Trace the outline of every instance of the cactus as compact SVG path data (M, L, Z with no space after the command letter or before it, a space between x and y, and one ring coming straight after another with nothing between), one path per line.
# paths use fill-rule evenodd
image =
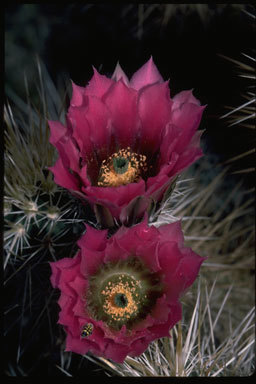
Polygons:
M4 198L4 238L5 306L6 316L5 335L10 344L14 337L17 348L16 352L5 348L9 361L9 371L13 371L13 358L18 363L28 364L27 357L36 340L40 339L39 343L43 344L44 337L51 345L53 332L51 327L56 327L50 309L52 301L52 292L49 279L50 272L48 262L64 257L71 257L76 251L76 242L85 229L84 222L94 220L90 207L82 204L75 198L54 183L52 174L47 168L52 165L56 155L55 149L49 142L49 130L47 120L51 118L63 118L63 103L42 64L37 60L38 75L40 87L38 91L39 106L33 106L27 88L27 103L22 102L16 95L13 106L8 102L4 110L5 132L5 175ZM23 372L21 367L17 372ZM50 88L51 92L46 90Z

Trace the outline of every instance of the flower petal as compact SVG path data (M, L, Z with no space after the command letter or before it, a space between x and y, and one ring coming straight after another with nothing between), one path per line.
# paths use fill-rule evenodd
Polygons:
M85 224L86 228L86 231L84 235L79 239L77 243L80 248L86 248L93 251L101 251L105 249L107 241L107 230L103 230L99 231L99 230L93 228L87 224Z
M110 119L110 115L108 110L102 101L96 97L92 96L88 98L88 106L86 112L86 119L89 124L90 128L90 138L94 146L97 150L97 154L102 161L109 155L108 150L110 144L111 132Z
M173 97L173 110L177 108L180 108L182 104L187 103L191 103L199 106L201 105L200 101L193 96L193 90L186 90L180 92Z
M178 127L182 128L182 135L179 136L178 142L175 146L175 152L180 153L184 150L189 143L196 131L199 125L201 120L202 114L206 106L199 106L195 104L191 103L183 103L180 107L173 110L171 120L173 124L178 126Z
M91 186L93 187L81 188L91 203L101 204L107 207L110 211L113 216L118 220L122 210L131 200L137 196L143 195L145 191L145 184L144 180L141 180L137 183L133 183L118 187L110 188L112 187L97 187Z
M178 221L173 223L162 225L159 228L158 226L158 230L160 234L161 241L168 241L175 242L179 245L177 246L183 246L184 242L184 238L182 230L181 221L181 220Z
M64 166L61 158L59 157L54 166L48 168L54 175L54 179L55 183L61 186L70 190L74 190L79 191L79 185L78 181L75 176L70 173Z
M60 156L65 167L65 168L70 169L73 171L78 172L80 171L79 163L80 155L79 151L72 138L70 138L66 136L63 136L55 145L58 150Z
M125 85L128 86L129 86L129 82L128 78L122 69L119 63L120 62L118 62L115 69L113 74L112 76L112 80L115 80L116 82L120 80L121 79L122 79Z
M165 274L166 288L166 294L169 300L173 301L178 299L184 292L193 282L197 276L200 266L204 259L198 255L193 252L190 248L179 248L176 242L166 242L161 245L159 252L159 262L161 267Z
M53 286L54 287L58 287L60 280L61 270L66 268L67 269L74 267L81 261L79 259L77 255L77 257L71 258L64 258L55 262L51 262L49 263L51 268L52 274L50 279Z
M108 107L110 111L111 115L111 119L113 126L114 131L113 132L115 137L118 144L119 149L125 148L132 145L135 135L137 134L139 121L137 111L137 92L132 89L127 87L121 79L114 84L103 97L104 102Z
M104 350L104 354L106 358L111 359L116 362L119 363L123 363L126 357L130 350L128 346L119 344L116 343L111 340L106 344L106 349Z
M161 269L158 258L158 243L152 243L148 245L138 245L136 251L136 255L140 257L144 262L147 267L151 270L155 272L159 271Z
M82 157L86 158L89 163L92 157L93 145L91 139L91 134L90 127L86 119L87 108L83 106L81 107L70 107L68 114L68 120L72 126L73 133L73 137L75 140L80 150Z
M80 271L83 276L87 277L96 273L103 261L104 257L104 252L100 251L93 251L87 248L83 248L81 249L82 257Z
M160 199L162 194L164 193L165 189L171 181L170 176L174 175L174 174L173 170L179 159L179 155L174 152L173 152L167 164L165 164L161 167L160 171L156 176L148 178L147 183L147 188L146 195L149 196L149 195L153 197L157 201Z
M50 129L50 137L49 142L56 147L56 143L64 136L67 134L67 128L59 122L57 121L48 121L48 122Z
M106 93L109 88L114 82L114 81L110 79L103 75L99 74L97 70L93 67L94 74L89 83L86 87L84 93L85 95L94 96L100 98Z
M172 327L179 321L182 319L182 310L181 305L178 301L174 303L173 303L169 306L170 310L169 308L168 318L164 324L160 323L161 324L154 324L150 329L150 330L154 336L153 339L162 337L169 336L169 332Z
M150 153L151 155L159 148L161 136L162 132L166 125L170 120L171 114L171 110L172 102L169 96L169 91L168 82L163 82L165 83L149 85L141 90L138 101L138 105L139 117L140 117L142 126L141 131L141 152L146 154Z
M88 168L87 165L83 166L78 172L78 174L83 184L83 185L87 186L91 186L91 183L88 176L87 169Z
M83 103L84 105L84 92L85 88L77 85L72 81L72 97L70 103L71 106L81 106Z
M110 262L116 262L121 259L126 259L128 258L130 254L127 250L123 248L116 237L112 237L109 242L106 248L104 260L105 263Z
M192 163L199 159L202 155L203 157L203 152L199 145L200 141L200 138L203 132L204 131L199 131L197 132L196 132L189 145L186 149L179 157L179 159L172 170L172 175L176 174L182 170L187 167Z
M178 127L173 124L168 124L163 131L161 140L160 149L160 156L159 165L160 167L164 164L168 163L171 159L175 150L175 147L179 139L179 138L182 134L182 129Z
M61 325L67 326L71 328L74 335L73 330L77 325L77 320L74 316L73 309L75 301L76 303L76 298L70 296L62 292L58 301L58 304L61 309L59 313L59 317L58 324L63 324Z
M65 351L71 351L82 355L87 353L90 349L90 342L87 340L82 340L78 338L74 338L68 331L66 341L66 346Z
M154 63L153 60L152 55L149 60L137 71L135 72L130 81L130 86L136 90L140 90L141 88L150 84L157 83L155 82L161 83L164 81L162 77Z

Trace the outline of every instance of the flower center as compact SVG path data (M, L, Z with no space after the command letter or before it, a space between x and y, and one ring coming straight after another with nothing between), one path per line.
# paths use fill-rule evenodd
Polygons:
M113 159L113 163L114 171L118 174L122 174L126 172L127 172L129 164L129 160L127 158L121 157L117 157Z
M127 149L122 149L112 155L106 160L103 161L99 172L98 186L105 187L116 187L124 185L138 181L142 173L147 171L146 156L135 153L131 151L130 147L126 148Z
M162 288L159 276L149 270L137 259L131 257L126 260L120 260L114 263L110 262L103 265L96 274L90 277L89 285L89 289L87 293L87 307L92 316L97 320L104 320L112 329L120 329L124 324L129 328L135 323L146 317L155 303L156 299L161 296Z
M128 300L125 294L121 293L117 293L114 297L114 303L117 307L124 308L127 306L128 302Z

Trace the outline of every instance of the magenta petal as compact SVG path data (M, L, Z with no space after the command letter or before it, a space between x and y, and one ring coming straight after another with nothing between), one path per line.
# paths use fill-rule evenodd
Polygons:
M193 148L188 148L180 157L179 161L177 162L172 170L172 174L174 175L181 172L183 169L187 167L198 159L203 156L203 151L198 147L191 147Z
M76 275L79 274L80 270L80 265L79 268L75 268L68 270L62 270L59 283L59 289L65 294L71 297L76 298L77 295L73 288L70 286L70 282L75 279Z
M148 178L147 183L147 190L146 194L149 195L153 196L153 192L158 191L166 182L171 181L169 176L173 175L173 170L179 159L179 155L174 152L171 155L171 157L168 162L161 167L160 171L156 176Z
M142 152L144 149L144 153L149 151L152 153L159 147L161 138L162 132L166 125L170 120L171 114L171 110L172 102L169 96L169 91L168 82L163 83L150 85L142 89L139 95L138 106L139 114L141 121L142 126L141 131L141 142Z
M133 199L135 197L139 195L143 195L145 191L145 183L143 179L136 183L131 183L124 186L117 187L116 189L120 189L116 192L120 194L119 199L119 204L123 206Z
M133 139L137 133L139 120L138 121L137 108L137 92L127 87L121 79L111 87L105 95L103 99L105 103L108 107L110 111L111 115L111 119L113 126L113 132L114 134L120 149L125 148L132 145Z
M193 252L190 248L179 248L176 243L172 242L165 242L161 247L159 253L159 261L162 268L165 274L166 288L167 286L166 294L169 300L177 300L184 292L194 281L198 274L200 266L204 259L198 255Z
M123 186L113 188L109 187L88 187L83 190L86 195L88 199L91 203L98 203L103 205L107 207L115 218L119 220L119 216L121 212L123 207L128 204L131 200L137 196L143 195L145 191L145 184L144 180L141 180L137 183L133 183Z
M182 128L182 133L179 138L178 142L175 146L175 151L180 154L186 147L195 133L200 123L203 111L205 108L205 106L199 106L191 103L187 103L182 105L173 111L171 120L173 124L178 126L178 127Z
M110 240L106 248L104 262L116 262L121 259L126 259L129 257L130 253L120 245L118 240L117 238L113 236Z
M51 134L50 135L50 140L49 138L50 143L56 147L56 143L67 133L67 128L59 122L57 121L48 121L48 122L50 129Z
M182 134L182 129L172 124L168 124L164 130L162 135L160 147L160 152L161 158L160 156L159 164L160 166L169 162L175 150L175 147L179 139L179 138Z
M169 336L169 332L172 327L179 321L182 319L182 310L181 305L178 301L170 304L169 308L168 317L167 321L163 324L162 323L153 325L150 329L154 336L154 338L156 337L160 338L161 337Z
M125 85L128 86L129 86L129 81L126 75L122 69L119 63L120 62L118 62L115 69L113 74L112 76L112 80L115 80L116 82L120 80L121 79L122 79Z
M82 292L85 292L88 286L88 282L80 275L76 275L73 281L73 278L72 280L69 284L74 290L77 294L77 297L80 297ZM80 303L80 300L79 301Z
M142 337L139 339L134 341L131 345L131 347L132 353L128 354L131 356L138 356L145 352L145 351L148 347L150 341L152 341L153 340L148 340L144 337Z
M110 79L103 75L99 74L97 70L93 67L94 73L94 74L85 89L85 95L94 96L100 98L106 93L109 88L114 82L114 81Z
M159 228L158 226L158 230L160 234L161 241L172 241L177 242L178 246L183 246L184 242L184 238L181 225L181 220L178 221L173 223L172 223L160 226Z
M177 282L181 280L185 281L184 287L184 291L185 290L193 283L197 276L201 265L205 259L194 252L189 248L183 248L182 251L184 257L182 259L176 271L176 280Z
M55 262L51 262L49 263L51 268L52 273L51 276L51 282L54 288L59 286L60 282L63 280L63 275L61 275L67 271L77 270L78 265L80 264L81 256L79 253L73 258L64 258L59 260ZM71 273L70 277L73 274Z
M99 230L93 228L87 224L85 224L86 227L86 231L84 235L79 239L77 243L80 248L86 247L88 249L94 251L101 251L105 249L107 241L107 230L103 230L99 231Z
M87 109L86 107L78 107L76 108L70 107L68 117L69 121L72 125L73 131L73 136L80 149L82 155L90 161L92 150L93 152L93 145L91 141L91 134L90 127L86 119L86 115Z
M89 341L85 340L80 340L79 338L75 338L70 334L68 332L66 340L66 346L65 351L71 351L82 355L87 353L88 352L90 348L90 344Z
M128 239L128 244L132 236L133 237L133 241L136 239L144 242L145 241L151 240L153 235L157 237L158 233L157 229L153 226L148 226L148 218L146 214L144 218L140 223L139 223L131 227L128 227L124 226L120 227L118 231L116 232L115 237L116 238L121 240Z
M162 297L158 298L154 307L152 311L151 310L151 315L157 322L162 324L162 323L167 321L170 309L168 303L166 299L166 295L164 294Z
M87 186L91 186L91 183L88 177L87 170L87 165L86 165L82 167L78 172L80 178L83 184L83 185Z
M185 90L187 91L182 91L174 96L173 99L173 110L177 108L180 108L181 105L185 103L191 103L199 106L201 105L199 100L194 97L192 93L192 90Z
M153 61L152 56L151 56L149 60L136 72L135 72L130 81L130 86L135 89L138 90L145 86L158 82L161 83L164 81Z
M104 252L100 251L93 251L89 249L83 247L81 251L82 255L81 267L80 270L82 275L87 277L96 273L99 267L102 263L104 258Z
M115 234L115 238L119 240L121 245L126 249L135 252L135 248L136 248L138 244L144 244L152 241L152 237L156 242L158 239L158 230L153 226L148 225L147 217L145 214L145 218L139 223L128 228L129 227L122 226Z
M62 293L58 301L58 305L60 306L61 310L59 313L59 317L58 324L62 324L63 325L68 326L73 330L77 325L77 320L74 316L73 309L74 304L76 299L68 295Z
M72 83L72 97L70 103L71 106L81 106L84 102L84 92L85 88L77 85L73 82Z
M61 158L59 157L54 166L48 168L54 175L54 181L59 185L67 189L79 191L78 181L77 180L74 175L71 174L64 166Z
M82 259L81 260L81 266L80 270L83 275L87 276L92 274L96 272L99 266L102 262L104 258L104 253L101 251L104 250L106 246L107 236L107 230L100 231L93 228L86 224L86 232L80 239L77 243L81 250Z
M123 363L124 360L127 356L129 352L129 347L125 345L118 344L112 341L109 341L106 346L106 348L104 352L105 357L114 361L118 363Z
M86 119L89 124L90 128L90 138L95 147L97 151L98 156L106 156L106 151L110 144L111 129L110 122L110 115L108 110L104 104L101 100L93 96L88 98L88 107L86 113Z
M172 277L176 275L176 271L181 260L183 256L180 251L178 247L176 242L168 241L160 244L158 253L159 257L159 263L165 275L166 287L168 287L168 299L177 300L180 294L184 287L179 285L175 286L172 281Z
M142 218L145 213L150 205L152 201L150 196L140 195L141 196L137 196L133 199L127 204L123 205L122 209L121 210L119 218L122 224L123 223L129 223L129 220L133 220L133 215L135 215L137 219L138 218Z
M153 270L158 270L159 266L157 252L157 242L159 233L157 229L153 226L147 226L145 219L144 221L129 228L129 229L123 226L119 230L115 235L110 242L114 249L114 245L118 245L119 250L120 253L124 252L124 254L132 254L136 255L143 260L148 267ZM107 252L110 253L109 247ZM118 257L124 258L123 255Z
M161 269L158 258L158 244L156 243L152 243L149 245L141 245L137 246L136 253L144 262L147 267L151 270L155 272L159 271Z
M57 288L59 284L60 275L60 271L56 264L56 262L51 262L49 263L51 268L52 273L50 279L51 283L53 287L53 288Z
M70 169L76 172L80 171L79 163L80 155L79 151L72 138L69 138L66 136L60 139L55 145L57 149L65 167L65 168Z

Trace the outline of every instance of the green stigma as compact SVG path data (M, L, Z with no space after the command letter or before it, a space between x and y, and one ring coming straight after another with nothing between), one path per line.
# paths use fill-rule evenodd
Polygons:
M116 294L114 298L114 302L117 307L124 308L127 306L128 302L126 295L122 293L117 293L119 294Z
M129 160L128 158L120 157L115 157L113 160L113 165L114 169L117 174L122 174L126 172L128 168L129 164Z

